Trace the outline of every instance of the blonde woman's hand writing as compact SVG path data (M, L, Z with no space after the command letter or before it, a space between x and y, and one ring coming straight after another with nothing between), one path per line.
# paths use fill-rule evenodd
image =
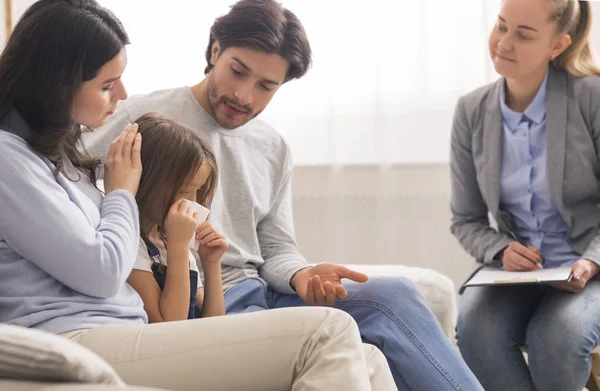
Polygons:
M540 251L533 247L528 247L514 240L504 251L502 257L502 263L505 270L510 271L529 271L537 269L539 264L541 263Z

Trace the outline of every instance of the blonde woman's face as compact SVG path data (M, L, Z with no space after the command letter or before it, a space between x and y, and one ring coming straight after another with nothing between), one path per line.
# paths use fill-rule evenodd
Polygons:
M519 79L545 72L550 60L566 49L564 45L565 35L557 35L557 23L551 20L550 13L550 0L504 0L495 25L489 37L489 45L490 55L496 71L508 79Z

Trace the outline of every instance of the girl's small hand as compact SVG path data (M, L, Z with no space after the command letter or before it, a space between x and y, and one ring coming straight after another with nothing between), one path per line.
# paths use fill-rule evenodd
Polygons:
M229 246L225 237L215 229L211 223L206 221L200 224L196 230L196 239L200 241L198 251L202 264L212 264L219 263L223 254L226 252Z
M196 213L192 208L188 207L187 201L183 198L177 200L170 209L166 219L165 220L165 232L167 239L167 246L183 246L188 247L191 240L193 238L196 227Z

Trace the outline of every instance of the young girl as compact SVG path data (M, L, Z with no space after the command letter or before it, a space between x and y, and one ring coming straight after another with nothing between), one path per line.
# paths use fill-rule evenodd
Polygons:
M496 24L489 38L491 60L501 77L497 82L481 88L460 99L456 111L452 135L451 173L452 177L452 231L466 250L483 264L497 263L509 271L533 271L541 261L544 268L571 267L573 277L572 281L551 286L538 284L522 286L467 288L460 303L457 331L458 346L465 360L479 379L485 390L551 390L578 391L584 388L590 374L591 362L590 353L600 341L600 282L597 277L600 267L600 163L600 69L596 66L590 43L591 15L590 2L571 0L504 0ZM488 214L493 215L499 230L491 228ZM524 358L520 348L526 345L528 349L528 363Z
M206 143L185 126L158 114L150 113L139 118L136 122L144 141L141 150L141 161L144 168L136 198L139 209L141 237L137 260L127 281L140 294L150 323L223 315L225 311L221 278L220 259L228 247L226 239L208 222L197 224L195 211L192 203L198 203L209 209L216 188L218 172L214 155ZM195 234L200 244L198 250L204 274L206 291L203 295L195 259L190 249L190 242Z

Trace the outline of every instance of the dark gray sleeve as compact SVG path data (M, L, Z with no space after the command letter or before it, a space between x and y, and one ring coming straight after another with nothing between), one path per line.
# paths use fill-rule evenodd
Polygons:
M492 262L496 254L509 245L512 239L499 233L491 227L488 215L488 209L483 198L477 181L472 149L472 131L469 126L464 99L460 98L455 111L451 139L451 156L450 160L451 180L451 210L452 214L451 229L452 234L456 237L463 248L479 262L487 263Z
M589 98L590 110L588 111L590 120L588 122L590 127L589 131L592 137L594 144L598 163L600 164L600 78L595 76L589 78L592 82L589 91ZM592 261L600 265L600 232L590 243L582 256L584 258Z

